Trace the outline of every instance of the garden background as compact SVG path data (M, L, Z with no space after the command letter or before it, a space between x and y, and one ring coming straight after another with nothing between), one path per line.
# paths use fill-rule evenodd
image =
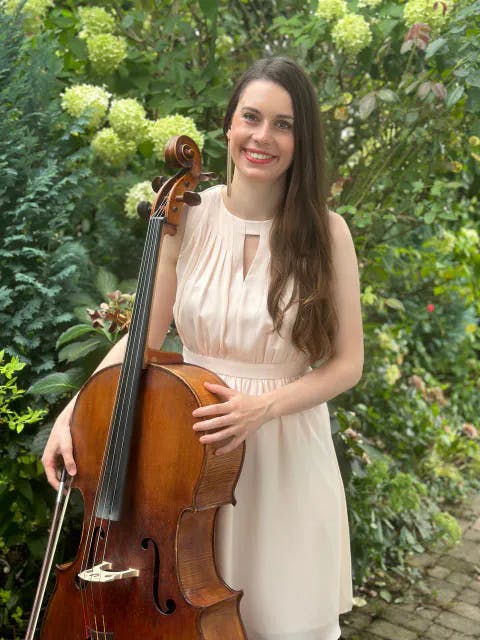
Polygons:
M188 133L203 147L204 166L225 178L225 146L220 123L233 82L253 60L273 53L291 56L304 66L314 83L325 122L331 189L329 207L345 217L354 237L361 273L366 351L364 375L360 385L328 404L349 505L356 598L376 592L385 600L400 602L405 585L422 580L408 558L424 549L456 543L462 533L447 507L477 487L480 469L479 413L479 274L478 195L480 179L480 1L420 0L211 1L108 0L101 3L1 0L0 15L0 639L22 638L45 546L53 495L42 473L40 455L55 415L128 326L145 227L134 211L139 200L153 198L149 180L165 170L162 147L172 134ZM81 506L74 501L59 554L72 554ZM179 348L173 328L166 341Z

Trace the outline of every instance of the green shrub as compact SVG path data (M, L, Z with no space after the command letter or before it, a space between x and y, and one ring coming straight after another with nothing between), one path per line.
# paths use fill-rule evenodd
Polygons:
M0 523L0 630L10 633L19 625L25 612L31 605L40 560L43 556L47 538L47 526L49 511L47 504L47 488L44 481L43 470L37 455L31 452L31 440L35 427L45 414L44 410L34 410L22 403L24 391L18 384L18 375L26 366L15 357L5 360L5 350L0 350L0 511L2 515Z
M60 74L61 68L53 46L45 38L26 39L11 18L0 12L0 129L0 164L2 175L0 190L0 225L2 229L0 249L0 341L11 354L17 355L31 364L31 372L45 372L53 368L56 336L72 317L69 297L89 275L90 265L87 248L81 244L80 210L88 203L87 194L95 180L79 154L69 146L58 98L59 86L56 76Z

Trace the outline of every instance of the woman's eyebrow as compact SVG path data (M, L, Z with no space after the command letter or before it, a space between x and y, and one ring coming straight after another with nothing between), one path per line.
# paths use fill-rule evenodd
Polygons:
M244 106L240 108L242 111L246 111L245 110L259 114L261 113L259 110L253 107ZM275 117L277 118L281 118L293 120L294 119L292 115L277 114Z

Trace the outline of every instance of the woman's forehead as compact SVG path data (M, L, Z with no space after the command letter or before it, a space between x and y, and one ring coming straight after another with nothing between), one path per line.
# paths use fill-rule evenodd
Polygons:
M293 116L293 107L291 97L287 90L280 85L269 80L263 79L250 81L243 90L239 98L237 109L249 107L262 111L268 108L270 110L274 109L278 113Z

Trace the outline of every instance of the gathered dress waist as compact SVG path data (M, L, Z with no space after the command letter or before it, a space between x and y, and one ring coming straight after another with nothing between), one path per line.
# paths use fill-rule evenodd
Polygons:
M295 378L300 376L310 370L308 363L298 361L274 363L254 363L229 359L221 358L194 353L184 346L183 351L184 362L203 367L212 371L217 374L222 374L234 377L257 379L272 379Z

